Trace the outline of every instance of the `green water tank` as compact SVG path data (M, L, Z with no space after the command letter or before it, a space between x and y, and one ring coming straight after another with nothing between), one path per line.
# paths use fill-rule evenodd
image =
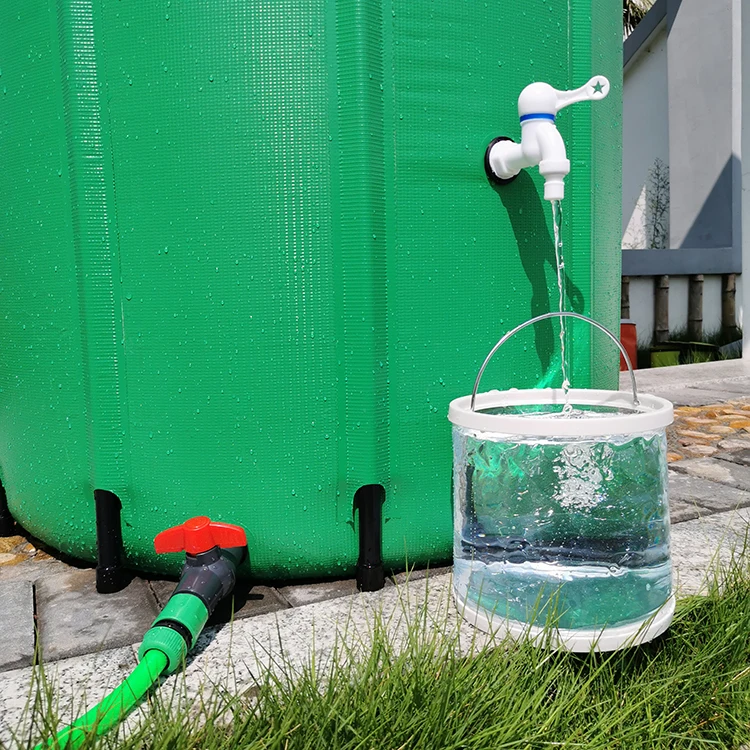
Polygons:
M557 117L572 167L566 182L564 238L571 305L615 330L619 316L621 20L615 0L502 0L232 1L0 0L0 475L12 515L32 534L75 558L96 559L95 489L120 497L124 552L128 566L147 571L177 571L179 556L155 557L154 534L197 514L242 525L247 530L251 563L244 573L270 579L352 574L358 555L356 491L367 484L383 486L382 554L387 567L448 559L452 540L449 401L470 391L480 361L503 331L557 304L549 203L544 203L538 169L526 170L509 186L493 188L484 172L484 150L495 136L520 137L516 103L520 90L535 79L572 89L599 73L612 81L612 94L602 102L577 104ZM519 335L484 377L486 387L534 386L559 379L556 322ZM574 386L616 387L618 364L615 348L582 325L570 335Z

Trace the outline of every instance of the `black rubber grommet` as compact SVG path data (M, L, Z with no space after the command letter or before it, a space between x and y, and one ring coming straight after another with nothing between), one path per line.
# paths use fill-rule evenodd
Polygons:
M499 178L493 171L490 165L490 152L493 146L499 142L504 141L510 141L515 143L514 139L504 136L499 136L490 142L485 152L484 165L486 174L490 182L497 185L505 185L510 183L516 179L517 175L507 179Z

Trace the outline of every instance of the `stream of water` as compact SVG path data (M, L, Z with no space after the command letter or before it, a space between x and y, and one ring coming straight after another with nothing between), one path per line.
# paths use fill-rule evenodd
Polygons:
M565 299L564 276L565 265L563 253L562 224L563 219L561 201L554 200L552 204L556 269L558 289L558 304L559 312L565 312ZM565 404L563 410L564 415L570 414L572 407L569 401L570 382L568 376L568 370L565 344L566 340L566 331L565 318L560 317L560 343L561 357L562 387L565 397Z

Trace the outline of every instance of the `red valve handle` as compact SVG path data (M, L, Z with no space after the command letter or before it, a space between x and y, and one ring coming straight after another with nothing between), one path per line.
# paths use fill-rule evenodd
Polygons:
M216 546L225 548L246 546L247 542L244 530L239 526L218 522L214 522L205 516L199 516L188 520L182 524L162 531L154 538L154 546L157 554L184 551L190 554L195 555L209 550Z

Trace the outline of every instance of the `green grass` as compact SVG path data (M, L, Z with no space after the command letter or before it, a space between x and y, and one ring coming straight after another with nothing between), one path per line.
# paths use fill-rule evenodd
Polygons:
M734 332L725 333L720 328L713 331L705 332L699 341L703 343L712 344L716 346L722 346L742 338L742 332L740 328L736 328ZM695 340L688 335L687 327L683 327L670 333L669 339L672 341L689 342Z
M459 648L457 629L430 619L426 609L412 621L400 650L390 641L388 622L376 622L372 643L354 648L341 645L340 658L325 670L313 663L300 674L290 669L268 676L241 696L206 690L202 700L187 710L183 691L169 682L154 693L138 727L88 741L86 748L256 749L385 750L588 748L635 750L642 748L739 748L750 741L750 577L747 565L736 563L705 595L680 601L672 628L654 643L607 655L575 656L521 645L507 648L477 648L471 657ZM27 717L17 736L38 739L60 729L53 690L40 674L29 699Z
M733 332L724 332L720 329L710 332L705 332L699 340L700 343L710 344L719 347L732 343L742 337L742 330L738 328ZM653 337L649 340L638 340L637 345L637 359L639 368L650 368L650 361L651 347L658 346ZM688 335L687 326L670 332L669 341L688 343L694 340ZM690 350L681 359L681 364L707 361L706 352ZM741 351L730 354L719 353L717 358L721 361L741 357Z

